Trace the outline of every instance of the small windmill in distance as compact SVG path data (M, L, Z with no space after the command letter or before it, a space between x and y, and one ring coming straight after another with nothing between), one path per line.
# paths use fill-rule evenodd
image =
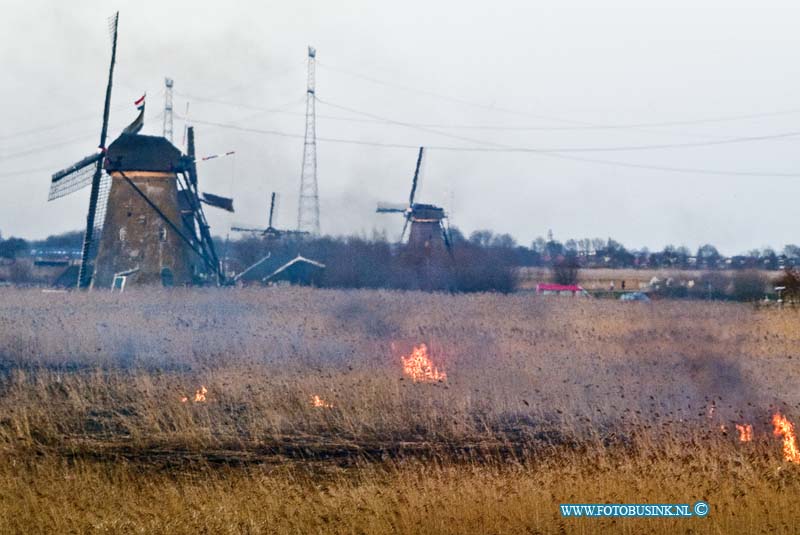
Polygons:
M276 192L271 192L270 205L268 220L268 225L265 229L251 226L232 226L231 231L258 234L265 239L277 239L286 236L305 236L310 232L302 231L278 229L273 226L274 211L276 202Z
M424 155L424 147L420 147L413 177L409 200L407 205L396 205L384 203L379 203L376 210L377 213L400 213L404 215L405 221L399 242L402 242L409 225L411 226L408 243L409 247L426 251L444 246L448 252L452 254L450 236L444 221L447 217L443 208L431 204L415 203L415 196L418 185L420 169Z

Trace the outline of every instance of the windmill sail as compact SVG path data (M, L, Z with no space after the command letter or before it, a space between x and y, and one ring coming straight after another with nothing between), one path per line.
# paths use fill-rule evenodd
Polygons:
M234 213L233 199L220 196L204 192L202 194L202 202L210 206L222 209Z
M409 207L413 207L416 190L417 190L419 175L424 153L424 147L420 146L414 174L412 182L412 187L409 198Z
M274 212L276 204L276 193L272 192L270 200L270 205L268 221L268 225L265 229L252 226L236 224L231 226L231 230L237 232L242 232L259 233L265 238L271 239L289 236L298 237L308 235L308 231L284 230L273 227Z
M101 188L103 180L103 159L99 158L96 163L94 173L92 177L89 208L87 215L87 224L83 242L78 282L80 288L90 287L93 271L93 262L99 241L99 236L103 222L102 218L97 219L98 205L101 200ZM101 152L105 151L110 108L111 95L113 84L113 75L116 57L119 13L117 11L111 23L112 39L112 51L105 97L103 119L99 145ZM105 213L105 205L100 211Z
M90 184L98 162L103 156L102 152L90 155L77 162L71 166L57 172L52 175L51 184L49 192L48 202L62 197L79 190Z
M376 213L404 213L408 210L408 206L406 204L398 203L389 203L379 202L376 209Z
M230 202L230 211L233 211L232 200L205 193L201 202L198 191L198 180L197 175L194 127L187 127L187 154L185 158L185 167L183 171L185 179L184 184L185 198L189 201L190 209L189 223L192 233L195 237L197 246L202 253L203 258L212 275L216 277L218 285L227 282L220 266L219 259L202 206L202 202L209 203L208 198L210 197L222 200L223 205L225 200Z
M276 201L276 193L273 191L271 195L270 206L269 216L268 223L268 228L272 228L273 222L273 217Z
M262 233L266 231L266 229L243 225L236 224L231 227L231 231L238 232L245 232Z

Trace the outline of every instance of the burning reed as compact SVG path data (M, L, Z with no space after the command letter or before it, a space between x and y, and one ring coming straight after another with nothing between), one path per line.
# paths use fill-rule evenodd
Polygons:
M240 503L280 488L306 507L307 519L329 517L314 531L425 532L404 510L405 489L421 485L428 498L438 496L448 522L428 531L492 531L494 526L538 525L543 532L558 531L564 521L554 517L558 501L662 501L703 498L713 505L710 520L719 532L756 532L765 519L764 500L776 499L778 490L800 491L795 432L800 401L794 357L800 336L795 313L729 304L665 302L648 305L538 298L520 295L453 295L272 289L253 290L54 294L4 289L0 306L0 448L4 453L0 477L23 476L12 499L0 500L0 518L13 518L13 507L44 507L47 500L24 491L48 484L77 497L70 507L104 509L99 497L91 504L80 489L99 488L105 496L115 495L113 471L121 461L130 502L164 504L155 517L165 521L187 502L169 496L199 496L198 480L176 474L196 474L210 486L209 502L197 497L193 504L199 516L185 525L211 520L212 496L235 517L235 499L222 498L227 488ZM260 514L241 504L238 512L254 526L281 525L278 503ZM133 505L98 513L98 526L112 518L136 524ZM549 490L515 497L508 511L497 500L511 487ZM789 508L770 521L777 531L798 527L796 515ZM376 516L361 512L362 498L378 489L387 494L371 504ZM484 488L467 497L458 482L484 480ZM131 474L150 469L153 485ZM478 510L498 524L479 524ZM739 527L729 519L734 510L745 522ZM405 520L387 524L392 509ZM669 531L678 525L665 523L658 530Z

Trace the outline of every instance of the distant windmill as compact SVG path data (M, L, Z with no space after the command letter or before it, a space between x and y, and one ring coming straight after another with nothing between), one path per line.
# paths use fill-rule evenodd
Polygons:
M270 206L268 220L268 226L265 228L259 228L251 226L232 226L231 231L259 234L266 239L276 239L285 236L301 236L310 234L304 231L299 231L278 229L273 226L273 220L276 201L276 193L272 192L270 200Z
M377 208L376 213L402 213L405 219L400 239L402 243L409 225L411 226L408 243L410 247L428 250L443 246L451 253L451 243L448 230L445 224L446 215L443 208L430 204L415 203L414 201L419 179L420 168L423 160L424 152L424 147L420 147L413 177L409 200L407 205L397 205L380 203Z

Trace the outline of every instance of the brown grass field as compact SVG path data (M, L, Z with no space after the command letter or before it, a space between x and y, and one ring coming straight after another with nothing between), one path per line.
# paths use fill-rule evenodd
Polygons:
M800 317L796 310L758 309L741 304L688 301L636 303L513 295L459 295L276 288L272 289L44 293L38 290L0 290L0 533L800 533L800 465L785 459L782 438L774 435L771 417L777 412L800 424ZM691 503L699 499L711 504L707 518L561 518L559 503ZM403 374L403 357L424 342L442 381L415 382ZM735 424L752 424L754 440L741 443Z

